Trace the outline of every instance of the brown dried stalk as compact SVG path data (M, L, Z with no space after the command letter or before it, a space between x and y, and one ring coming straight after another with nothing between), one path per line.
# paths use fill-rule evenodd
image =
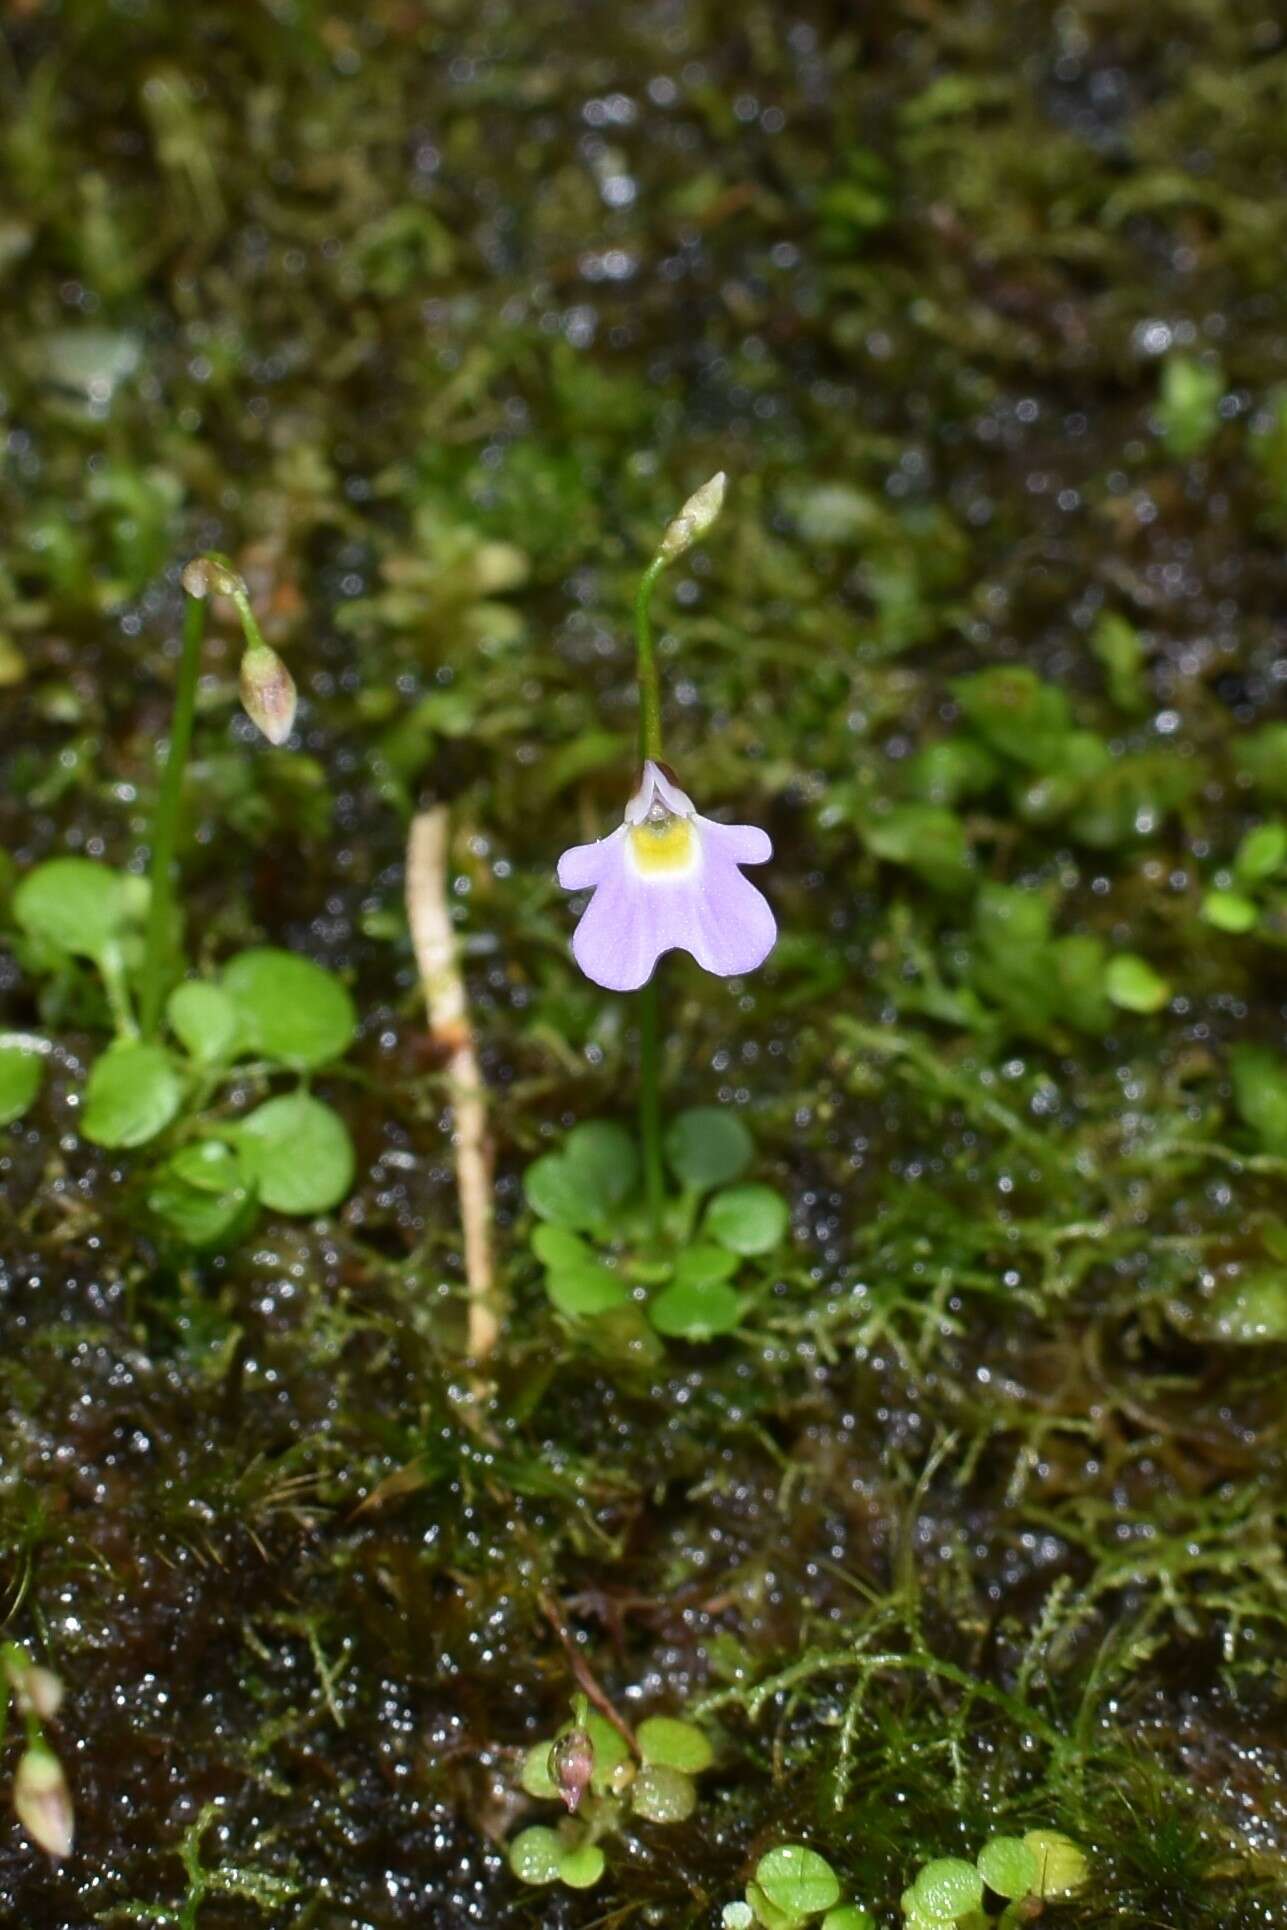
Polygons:
M431 1039L445 1055L454 1115L453 1141L467 1281L469 1351L475 1360L484 1360L494 1348L500 1331L492 1248L492 1151L488 1133L486 1090L479 1069L450 913L447 810L441 805L412 819L407 849L406 890L410 930L428 1012Z

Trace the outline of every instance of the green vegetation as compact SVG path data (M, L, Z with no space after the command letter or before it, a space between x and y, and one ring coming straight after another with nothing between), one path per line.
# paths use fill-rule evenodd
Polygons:
M665 1202L658 1236L640 1186L641 1161L631 1137L620 1125L589 1121L571 1130L562 1150L543 1154L526 1170L525 1195L539 1223L532 1230L532 1251L545 1269L545 1289L554 1308L601 1351L660 1357L654 1335L700 1342L733 1331L771 1291L782 1264L780 1250L788 1234L789 1210L781 1193L764 1184L738 1183L754 1153L752 1137L738 1115L700 1106L679 1114L665 1133L665 1157L681 1191Z
M1267 1930L1287 1883L1284 1373L1287 1369L1287 768L1280 567L1287 512L1287 42L1265 5L784 8L719 0L587 9L575 35L556 2L27 0L0 10L0 1578L15 1708L58 1678L22 1801L70 1786L76 1846L57 1864L11 1821L0 1859L0 1915L15 1922L341 1930L354 1923L842 1930L1048 1921L1059 1930ZM777 950L744 982L664 961L664 1201L653 1230L634 1132L638 1011L576 972L557 854L619 824L637 740L630 605L666 521L717 470L730 477L719 529L670 567L652 602L668 757L705 812L769 828ZM467 1360L465 1280L442 1042L429 1036L403 904L407 819L438 802L451 813L450 899L488 1093L504 1337L484 1370ZM199 664L181 572L208 567Z
M613 1723L589 1709L584 1694L577 1698L573 1718L554 1738L538 1742L526 1754L520 1778L521 1789L537 1800L563 1800L569 1812L556 1829L537 1824L522 1829L508 1845L510 1869L524 1882L537 1885L559 1882L573 1889L587 1889L599 1883L608 1864L600 1842L620 1832L631 1816L659 1825L684 1823L695 1813L699 1797L695 1778L712 1765L713 1753L704 1732L688 1722L659 1716L647 1718L631 1744Z

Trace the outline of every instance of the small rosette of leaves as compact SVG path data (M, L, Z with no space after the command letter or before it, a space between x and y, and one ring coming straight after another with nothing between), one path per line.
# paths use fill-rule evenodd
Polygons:
M998 1836L987 1841L973 1864L961 1857L936 1858L923 1866L900 1901L908 1930L1015 1930L1047 1903L1071 1897L1085 1887L1088 1874L1087 1856L1072 1840L1056 1831L1032 1830L1022 1837Z
M606 1864L599 1840L621 1827L628 1816L664 1826L688 1820L698 1801L696 1778L713 1763L713 1749L704 1731L678 1718L652 1717L642 1722L636 1735L637 1758L616 1728L579 1698L575 1717L555 1735L529 1748L518 1779L525 1792L538 1800L570 1802L559 1745L575 1736L579 1771L572 1803L576 1810L552 1826L535 1825L520 1832L508 1845L509 1866L521 1880L534 1884L560 1882L577 1889L596 1883Z
M138 1037L132 996L142 957L141 929L149 897L146 883L90 859L58 858L34 868L13 892L13 911L22 963L44 985L50 1014L110 1023L117 1036L93 1062L78 1101L76 1124L83 1138L109 1151L133 1151L170 1137L170 1149L143 1179L142 1192L150 1223L162 1237L191 1250L220 1246L248 1229L257 1203L284 1214L312 1216L333 1209L352 1184L355 1153L339 1114L306 1088L266 1093L249 1112L227 1117L219 1093L236 1078L266 1083L284 1073L303 1079L342 1058L356 1034L357 1016L347 988L323 967L280 948L256 947L234 956L217 979L184 980L169 993L164 1040ZM0 1036L0 1126L23 1117L40 1089L45 1041L23 1035Z
M547 1295L558 1313L573 1323L594 1323L598 1338L638 1351L657 1350L656 1335L692 1342L708 1341L737 1329L754 1297L755 1280L746 1277L781 1248L790 1229L787 1202L771 1186L742 1180L755 1152L751 1136L739 1116L713 1106L681 1112L668 1128L664 1144L667 1166L679 1189L667 1205L664 1243L659 1248L649 1237L641 1193L641 1166L633 1136L614 1122L589 1122L573 1128L559 1150L542 1155L529 1167L524 1182L527 1199L539 1221L532 1234L532 1249L544 1268Z
M697 1777L715 1760L709 1738L697 1725L668 1716L652 1716L638 1726L637 1759L618 1730L578 1695L573 1716L554 1736L533 1745L524 1758L518 1781L529 1796L574 1810L555 1824L536 1824L514 1836L507 1852L510 1870L526 1884L567 1884L568 1889L589 1889L603 1875L606 1862L599 1842L632 1815L655 1824L686 1822L697 1806ZM569 1776L569 1760L575 1763L575 1776ZM567 1752L569 1738L578 1746Z
M332 1210L352 1184L355 1156L347 1128L336 1110L300 1086L265 1099L249 1112L227 1121L198 1145L179 1148L154 1175L147 1202L156 1221L179 1243L198 1248L224 1244L248 1225L254 1201L278 1212L304 1218ZM305 1075L341 1057L356 1031L356 1013L346 988L324 968L288 952L266 947L243 952L230 960L219 981L187 981L173 990L167 1005L167 1024L184 1051L190 1086L196 1090L223 1082L244 1059L262 1060L269 1077L279 1069Z
M1240 841L1231 866L1218 872L1202 903L1201 916L1207 924L1231 936L1254 935L1265 942L1287 944L1287 823L1271 819L1251 828Z

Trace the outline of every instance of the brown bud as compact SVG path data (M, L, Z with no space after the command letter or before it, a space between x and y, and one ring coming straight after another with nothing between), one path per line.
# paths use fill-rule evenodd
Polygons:
M591 1736L583 1728L574 1728L558 1738L551 1747L549 1759L549 1774L570 1814L577 1810L594 1770L595 1752Z
M34 1741L26 1748L17 1765L13 1787L14 1808L21 1826L29 1838L56 1861L71 1854L75 1824L70 1793L61 1763L44 1741Z
M243 655L240 668L240 692L242 704L248 717L271 743L279 746L290 735L295 719L297 700L296 686L284 662L271 647L261 643L248 648Z

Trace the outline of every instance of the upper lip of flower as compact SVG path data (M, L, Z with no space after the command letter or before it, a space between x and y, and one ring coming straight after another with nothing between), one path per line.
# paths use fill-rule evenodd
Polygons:
M624 820L626 854L632 873L644 883L661 885L692 874L700 866L702 853L697 815L689 797L652 762L646 765L639 790L627 805Z
M625 806L624 820L627 825L638 825L648 816L656 804L660 804L670 815L688 818L696 817L696 808L691 799L671 776L656 762L649 760L644 765L638 789Z

